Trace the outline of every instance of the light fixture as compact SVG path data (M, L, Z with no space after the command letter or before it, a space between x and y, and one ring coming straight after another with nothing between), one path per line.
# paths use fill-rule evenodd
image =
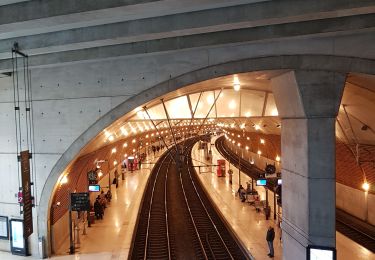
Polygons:
M250 140L250 137L247 137L247 140Z
M215 100L213 95L209 95L208 97L207 95L207 102L210 106L211 105L213 104Z
M240 145L242 144L238 143L238 147L242 146Z
M236 107L236 102L233 100L232 99L229 103L229 105L228 105L230 109L235 109Z
M281 159L280 156L277 155L276 157L276 161L279 162L280 162Z
M257 152L258 155L261 155L262 153L259 149Z
M249 146L244 147L247 149L245 150L249 150Z
M265 144L265 140L264 139L260 139L260 143L263 144Z
M116 153L117 151L116 147L115 149L114 147L112 150L112 153Z
M114 166L118 165L117 164L117 160L116 160L113 162Z
M251 113L250 112L246 112L245 115L245 117L250 117L251 115Z
M128 145L126 141L123 145L123 147L127 147Z
M60 181L60 185L62 185L68 183L68 179L67 174L63 176Z
M271 116L278 116L278 110L276 108L271 111Z
M103 173L100 169L98 172L98 176L99 178L103 176Z
M260 126L256 124L254 126L255 130L260 130Z
M136 143L136 139L134 139L133 138L132 143Z
M365 189L363 190L367 192L369 190L370 186L367 182L366 180L362 185L362 188Z
M237 75L234 75L233 78L233 87L235 91L239 91L241 86L240 87L240 82Z

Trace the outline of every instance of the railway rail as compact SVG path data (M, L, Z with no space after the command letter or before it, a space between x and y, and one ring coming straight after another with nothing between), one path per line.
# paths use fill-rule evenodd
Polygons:
M186 141L184 149L173 147L162 156L154 167L144 194L130 252L129 259L250 259L245 250L239 243L223 221L200 184L191 160L191 151L193 146L198 139L194 138Z

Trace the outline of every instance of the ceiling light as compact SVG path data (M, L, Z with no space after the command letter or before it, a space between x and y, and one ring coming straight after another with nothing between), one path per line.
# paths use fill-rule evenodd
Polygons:
M128 145L129 144L125 143L124 142L123 147L127 147Z
M241 86L240 87L240 82L237 75L234 75L233 78L233 87L235 91L239 91Z
M207 102L210 106L211 105L213 104L215 100L213 95L209 95L208 97L207 95Z
M232 99L229 103L229 108L231 109L235 109L236 107L236 102L233 100Z
M279 162L280 162L281 158L277 155L276 157L276 161Z
M264 139L260 139L260 143L263 144L265 144L265 140Z
M67 174L63 176L60 181L60 185L62 185L68 183L68 179Z
M370 186L366 181L365 181L362 186L362 188L365 189L363 190L367 192L369 190Z
M258 155L261 155L262 153L259 149L257 152Z
M116 153L117 152L116 148L113 148L112 151L112 153Z
M248 150L249 150L249 146L246 146L245 149Z
M278 110L276 108L271 111L271 116L278 116Z

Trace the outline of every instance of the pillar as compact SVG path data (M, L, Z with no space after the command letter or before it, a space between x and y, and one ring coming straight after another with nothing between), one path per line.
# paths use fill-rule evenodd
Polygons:
M271 79L271 83L282 124L281 135L282 171L283 187L282 191L283 211L282 232L283 240L283 259L306 259L307 245L336 247L335 229L335 121L341 101L346 75L339 73L323 71L310 71L300 70L298 71L290 71Z

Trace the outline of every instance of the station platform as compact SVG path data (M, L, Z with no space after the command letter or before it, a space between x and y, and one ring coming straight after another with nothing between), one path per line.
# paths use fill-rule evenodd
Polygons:
M83 235L81 230L80 245L75 255L67 255L68 244L61 249L60 255L53 256L49 259L68 260L119 260L127 259L141 199L153 164L164 151L149 157L148 164L144 164L141 170L126 173L125 181L119 181L119 187L112 190L113 198L105 213L103 220L96 221L87 231L87 235ZM205 166L212 163L204 158L203 150L198 150L198 145L195 145L192 154L193 161L195 166L201 165L199 178L213 201L237 236L253 257L258 260L267 259L268 248L265 239L267 229L269 225L274 226L276 234L274 243L275 251L275 259L282 259L282 244L280 240L281 230L274 219L266 220L264 213L256 212L254 207L240 201L236 194L238 187L238 170L231 164L234 173L232 185L230 185L228 176L224 177L216 177L216 167ZM339 260L353 259L366 260L375 260L375 254L351 240L337 231L337 248ZM0 260L18 260L27 258L12 255L6 252L0 252ZM213 162L223 158L213 144L212 148ZM265 196L264 187L256 187L262 200ZM241 183L245 184L250 178L241 173ZM226 170L230 163L226 162Z
M282 259L282 243L280 239L281 231L276 220L272 219L266 220L264 214L257 212L253 206L241 201L237 194L238 186L238 168L236 168L226 160L226 169L233 169L232 185L229 184L229 177L217 177L216 172L216 167L205 167L206 165L215 164L218 159L225 159L217 150L214 145L211 146L212 154L212 162L205 159L203 150L198 150L197 143L192 150L193 165L200 166L200 171L199 178L216 206L229 224L230 224L236 235L255 259L268 259L268 247L265 239L268 226L273 226L276 234L274 242L275 256L273 259ZM342 260L350 259L367 260L375 260L375 254L342 234L336 231L337 259ZM246 189L246 182L251 181L250 177L247 176L241 172L241 183ZM255 187L260 196L261 200L265 199L265 189L262 187ZM214 144L217 138L212 138L211 143ZM270 198L274 197L269 195Z

